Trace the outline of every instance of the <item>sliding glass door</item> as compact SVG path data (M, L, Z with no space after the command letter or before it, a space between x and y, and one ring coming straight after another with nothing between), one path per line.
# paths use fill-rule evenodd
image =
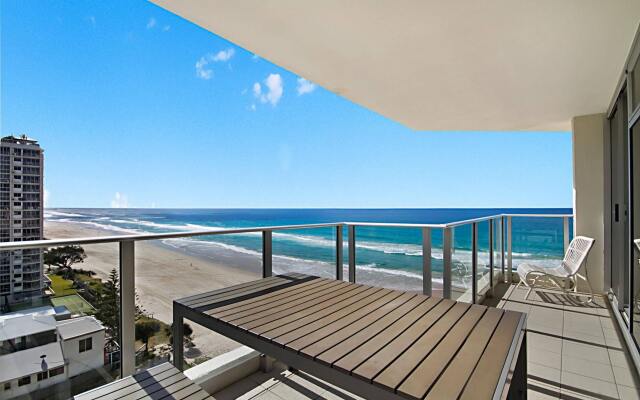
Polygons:
M631 273L631 308L630 310L632 325L631 329L636 343L640 343L640 251L635 243L640 243L640 123L636 123L631 126L630 133L630 160L631 166L630 170L631 202L631 224L630 235L631 239L630 243Z
M610 224L611 228L611 284L613 293L617 300L618 308L626 317L629 322L629 286L630 282L629 259L629 227L628 220L629 216L628 209L629 188L628 175L628 135L626 91L623 91L619 97L609 119L610 133L610 156L611 164L610 168L611 196Z

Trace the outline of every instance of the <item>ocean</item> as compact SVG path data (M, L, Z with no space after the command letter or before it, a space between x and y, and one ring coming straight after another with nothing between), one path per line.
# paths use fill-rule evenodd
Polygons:
M111 209L46 209L45 220L64 222L73 222L124 234L154 233L208 229L217 229L338 222L445 223L504 213L515 214L572 214L572 209L551 209ZM374 283L387 282L394 277L416 280L415 286L420 287L422 263L421 230L413 228L357 227L356 232L357 243L356 248L358 274L366 270L367 276L377 276ZM325 275L333 274L335 262L335 228L318 228L273 232L274 273L295 271ZM558 263L563 254L563 229L562 218L545 218L513 217L513 243L514 267L521 262L530 262L550 266ZM163 240L163 245L205 257L221 252L261 257L261 237L258 233ZM471 226L467 225L454 229L454 284L467 287L469 283L465 278L471 262ZM442 230L434 229L432 235L432 261L434 282L441 279L442 263ZM489 222L478 224L479 263L481 270L489 261ZM499 251L500 243L496 240L494 250L496 264L500 263ZM345 264L347 251L345 231Z

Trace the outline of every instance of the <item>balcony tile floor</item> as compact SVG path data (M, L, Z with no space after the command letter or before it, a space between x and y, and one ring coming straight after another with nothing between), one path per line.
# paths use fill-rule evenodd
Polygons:
M504 292L493 300L495 306L528 313L527 327L528 331L528 399L640 399L640 386L636 371L629 357L624 340L615 323L615 317L611 313L604 298L596 297L593 303L585 305L578 303L575 297L552 291L532 292L526 300L526 289L512 285L501 288Z
M496 288L496 297L487 301L488 305L528 313L528 396L529 400L546 399L564 399L568 400L585 399L640 399L640 384L634 367L628 356L624 341L603 298L596 298L592 304L582 305L573 297L550 291L532 292L529 298L525 299L526 290L512 285L504 285ZM213 395L217 400L246 399L272 400L323 399L340 399L353 400L359 397L302 372L291 372L277 365L271 373L256 372Z

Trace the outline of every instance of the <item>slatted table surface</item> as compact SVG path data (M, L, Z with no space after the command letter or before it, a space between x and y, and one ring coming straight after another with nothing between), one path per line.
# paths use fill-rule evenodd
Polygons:
M168 363L164 363L133 375L113 382L73 397L77 400L98 400L133 399L140 400L144 399L163 400L194 400L213 399L207 393L189 379L185 375L172 365Z
M182 318L187 318L282 361L291 366L330 381L356 394L380 398L441 399L488 399L508 393L511 398L516 391L508 391L511 386L518 386L521 391L526 374L526 352L524 344L525 314L400 291L298 274L288 274L263 279L174 301L174 326L181 326ZM176 359L182 359L182 354L176 354Z

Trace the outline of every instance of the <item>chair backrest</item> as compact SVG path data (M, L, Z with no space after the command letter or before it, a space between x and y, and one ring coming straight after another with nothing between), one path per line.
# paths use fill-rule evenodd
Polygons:
M596 239L583 236L576 236L571 242L564 257L562 264L569 274L570 275L575 275L578 271L585 260Z

